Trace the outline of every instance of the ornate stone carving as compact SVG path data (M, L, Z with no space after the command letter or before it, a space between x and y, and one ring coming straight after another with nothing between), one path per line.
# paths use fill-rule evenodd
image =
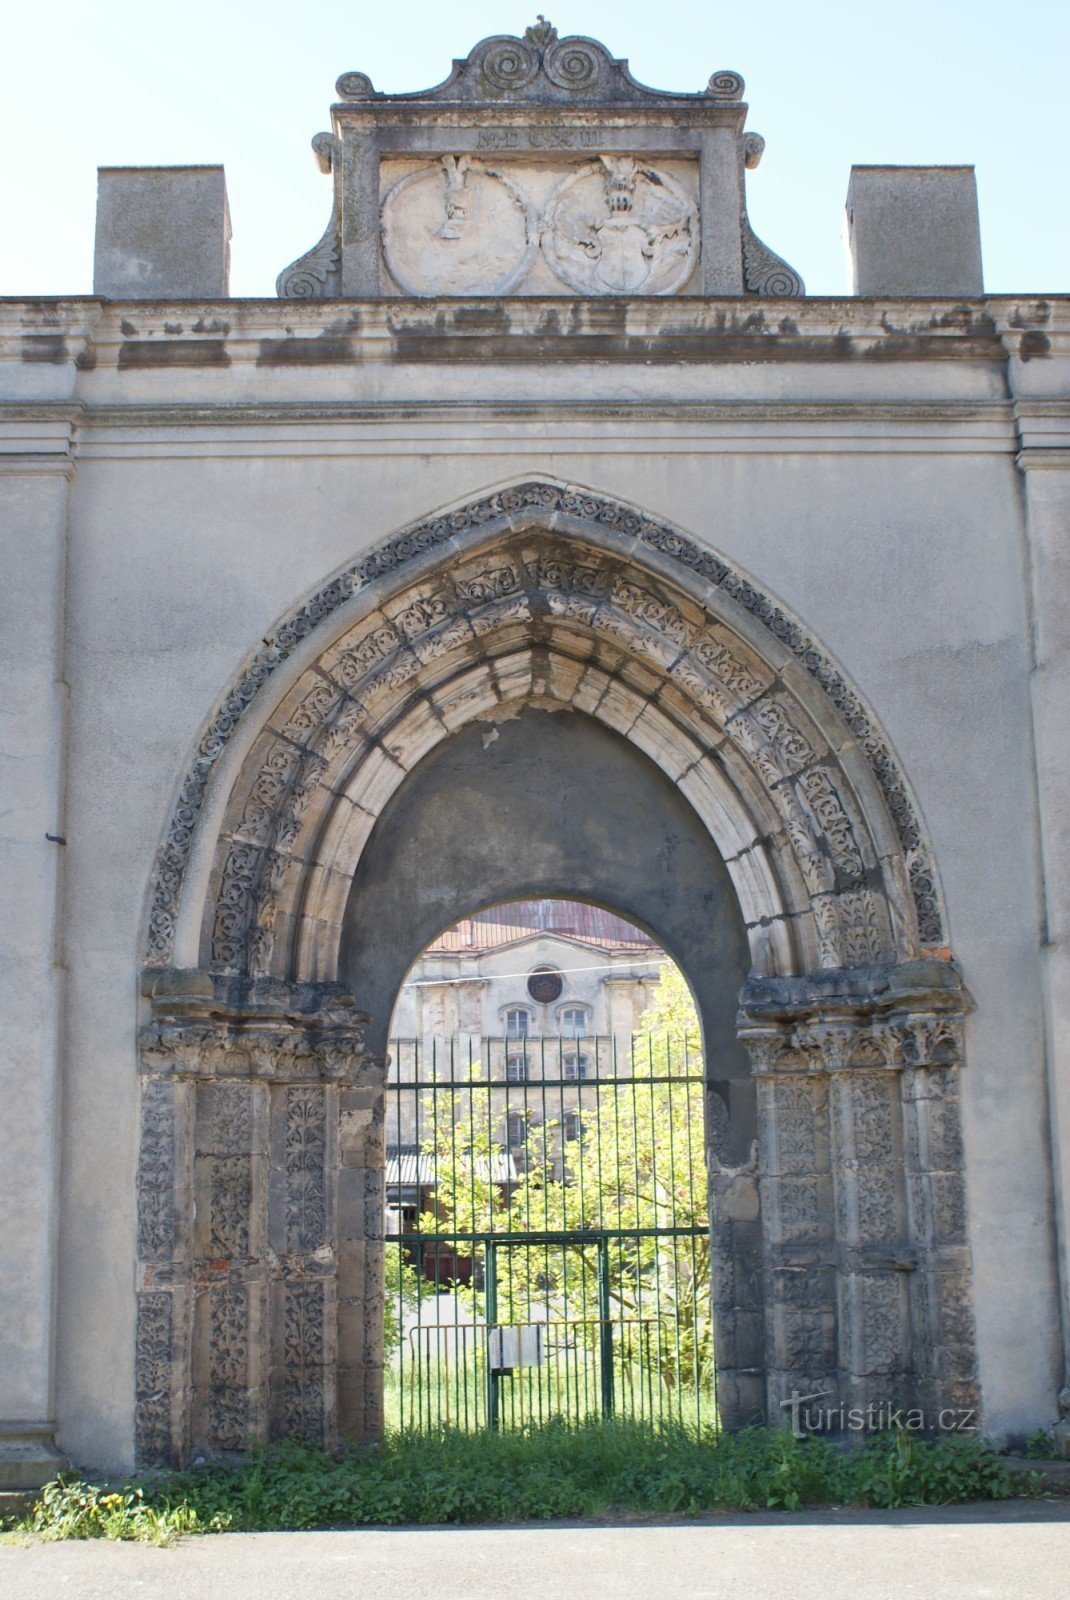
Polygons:
M861 1298L860 1319L860 1350L855 1358L858 1362L855 1370L862 1375L900 1372L905 1369L907 1362L904 1340L906 1321L904 1314L902 1286L899 1275L883 1274L862 1276L858 1283Z
M383 260L403 294L547 293L547 278L525 285L534 231L513 214L502 184L518 184L513 196L523 214L528 204L518 186L546 193L538 167L549 151L600 155L604 168L592 184L574 173L559 172L560 188L570 190L546 215L548 261L564 289L582 294L665 294L689 281L698 263L698 183L694 198L672 194L673 174L645 166L667 124L678 130L673 162L696 161L710 133L731 138L739 163L706 161L703 202L735 231L731 256L703 263L699 292L739 294L741 278L748 292L769 295L802 294L801 279L748 230L743 180L764 142L744 132L743 78L729 70L713 73L701 93L669 93L644 86L599 41L577 36L560 39L551 23L542 18L520 37L496 36L482 40L433 88L393 95L381 94L363 72L345 72L336 81L341 104L332 108L333 133L313 140L322 169L336 173L335 209L330 227L318 245L279 277L279 295L380 295L383 282L369 222L380 201L380 174L386 163L414 164L446 149L443 165L399 175L383 208ZM508 153L510 170L482 168L477 157L488 150Z
M283 1331L283 1409L282 1428L285 1433L322 1441L324 1434L325 1286L321 1279L288 1284L284 1290Z
M286 1250L295 1254L309 1254L320 1248L326 1239L326 1172L327 1138L326 1111L323 1089L311 1087L289 1088L286 1093L285 1138L285 1184Z
M750 226L749 221L745 221L743 236L743 254L744 286L748 293L777 298L803 296L805 292L804 283L798 273L759 239Z
M138 1203L138 1254L142 1261L168 1260L173 1256L175 1244L175 1088L173 1083L156 1079L146 1079L142 1089L141 1145L137 1181Z
M500 295L512 292L526 277L538 247L538 224L527 196L506 171L463 156L444 156L441 161L403 177L387 192L382 203L382 236L384 257L392 277L404 293L416 296L455 295Z
M232 1155L213 1158L210 1164L210 1234L209 1247L214 1258L222 1259L247 1258L250 1252L251 1165L249 1155Z
M211 1441L218 1450L230 1452L244 1450L248 1441L250 1420L249 1391L249 1293L243 1284L209 1289L208 1381L207 1418Z
M755 1064L763 1145L762 1195L769 1365L780 1372L814 1369L815 1347L797 1340L782 1313L796 1280L819 1283L835 1262L836 1292L823 1302L837 1328L838 1372L829 1374L829 1386L863 1407L877 1391L883 1403L914 1404L919 1393L927 1408L977 1404L976 1365L957 1105L957 1067L939 1059L960 1060L962 1018L971 1005L951 964L930 961L779 979L750 978L744 988L740 1031ZM831 1173L835 1203L826 1206L823 1173Z
M730 103L741 102L745 91L745 82L741 74L728 70L722 70L710 75L706 92L712 98Z
M280 298L317 299L334 297L340 294L340 272L341 250L337 219L333 214L324 234L313 248L297 259L280 273L276 281L276 293Z
M265 639L209 720L192 765L182 785L155 868L146 957L149 966L165 966L173 943L175 913L192 839L209 774L247 706L291 650L358 590L397 573L406 563L467 534L484 537L495 525L506 531L514 522L554 513L581 528L585 525L627 536L633 535L672 564L684 589L709 583L729 594L793 654L824 691L866 753L898 831L915 896L921 941L939 947L943 933L928 850L894 758L875 730L868 711L803 628L720 559L675 530L650 521L630 507L538 481L501 491L439 518L420 523L361 558L305 602ZM240 858L233 873L227 917L221 912L220 936L236 940L239 915L248 915L262 862L256 854ZM395 631L380 626L359 648L380 652L398 648ZM733 710L765 686L739 680ZM357 662L348 676L338 662L339 686L352 686L361 676ZM864 922L852 950L873 946ZM710 693L723 692L701 668ZM671 669L674 677L682 672L682 664ZM838 945L829 954L837 960Z
M211 1078L220 1075L281 1081L354 1082L366 1075L381 1075L382 1069L364 1050L364 1014L357 1010L342 984L288 984L278 979L233 982L221 974L215 981L212 998L159 997L154 1007L155 1015L141 1030L140 1044L143 1067L171 1077Z
M173 1337L173 1298L171 1292L145 1292L138 1295L137 1308L135 1372L136 1391L135 1439L139 1467L177 1466L172 1433Z
M542 224L542 249L556 277L580 294L669 294L683 286L695 268L699 247L698 208L680 184L666 172L627 156L606 156L565 177L548 200Z

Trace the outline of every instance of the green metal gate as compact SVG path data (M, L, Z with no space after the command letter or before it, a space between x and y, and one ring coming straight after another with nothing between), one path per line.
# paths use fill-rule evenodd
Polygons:
M486 1038L479 1042L394 1040L387 1090L386 1417L395 1429L517 1427L611 1416L702 1425L716 1422L702 1060L681 1041L644 1037L625 1050L608 1038Z

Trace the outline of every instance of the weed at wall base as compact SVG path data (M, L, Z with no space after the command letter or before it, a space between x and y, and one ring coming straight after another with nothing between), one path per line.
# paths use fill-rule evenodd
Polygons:
M291 1440L257 1453L241 1465L205 1466L149 1483L106 1489L65 1476L43 1490L33 1512L16 1529L46 1539L101 1537L167 1543L180 1534L234 1531L280 1531L330 1527L513 1522L622 1514L698 1514L833 1505L886 1508L1012 1497L1016 1486L999 1454L981 1443L959 1440L925 1441L894 1432L846 1455L822 1439L797 1440L785 1432L754 1428L730 1435L680 1428L593 1423L575 1427L551 1426L529 1432L476 1435L451 1431L418 1438L398 1436L375 1448L353 1448L335 1455Z

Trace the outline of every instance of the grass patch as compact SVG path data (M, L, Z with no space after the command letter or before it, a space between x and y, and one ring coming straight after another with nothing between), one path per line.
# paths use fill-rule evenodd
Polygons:
M554 1425L527 1432L476 1435L447 1430L433 1437L394 1436L379 1446L352 1448L335 1455L291 1440L258 1452L243 1464L206 1466L147 1482L101 1488L66 1475L44 1489L30 1516L15 1524L15 1531L47 1539L102 1537L168 1543L180 1534L246 1530L273 1531L374 1525L492 1523L629 1514L682 1514L837 1505L895 1507L1011 1497L1018 1489L997 1451L963 1440L925 1441L903 1432L879 1437L860 1450L843 1453L820 1439L800 1441L781 1431L753 1429L730 1435L677 1428L595 1423L572 1427Z

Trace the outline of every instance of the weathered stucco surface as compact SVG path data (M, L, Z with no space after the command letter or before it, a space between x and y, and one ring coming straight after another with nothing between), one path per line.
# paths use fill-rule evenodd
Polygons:
M1014 407L1003 394L1009 366L997 330L1031 318L1058 341L1063 309L997 301L968 312L938 305L798 305L792 332L732 331L743 319L731 304L657 319L663 339L681 323L697 358L671 370L629 361L628 320L650 329L645 310L617 316L611 359L579 366L584 338L605 339L598 326L571 338L568 365L545 360L545 339L514 306L485 309L512 361L405 360L393 308L121 308L83 302L17 309L24 349L62 340L65 358L8 365L6 442L37 500L17 502L12 536L54 540L68 471L66 628L55 591L52 634L65 633L69 704L65 815L63 918L65 985L55 1408L63 1447L79 1459L123 1463L132 1451L134 1177L137 1159L136 984L147 884L175 787L206 714L247 653L301 594L411 520L538 471L652 509L752 574L800 615L874 707L905 768L932 840L947 904L948 938L978 1008L967 1021L968 1064L962 1086L980 1367L989 1426L1014 1431L1051 1419L1061 1346L1047 1106L1063 1103L1045 1075L1045 966L1057 976L1058 948L1041 953L1042 899L1031 701L1030 566ZM330 341L340 311L354 346L333 361L256 366L262 349ZM461 347L473 334L454 308L426 309L434 338ZM22 1058L47 1063L57 1013L42 1005ZM8 633L47 698L55 657ZM1058 510L1047 493L1048 612L1058 580ZM18 1411L51 1412L43 1374L15 1403ZM36 1259L41 1338L49 1321L45 1238ZM1058 790L1049 780L1046 803L1057 847ZM1058 763L1059 733L1053 711L1045 760ZM897 362L873 357L898 339L909 343ZM25 951L32 921L5 934ZM47 1167L48 1143L26 1158ZM1011 369L1031 382L1038 362ZM208 343L212 364L190 364ZM1057 355L1040 368L1052 384Z

